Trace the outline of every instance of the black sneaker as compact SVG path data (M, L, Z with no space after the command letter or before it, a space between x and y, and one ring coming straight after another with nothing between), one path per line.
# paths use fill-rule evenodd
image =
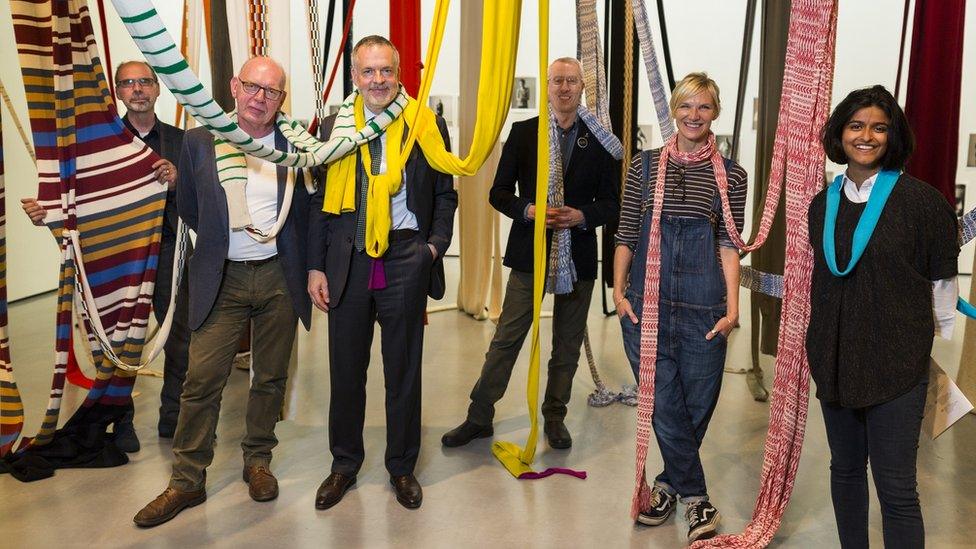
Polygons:
M721 516L719 512L708 500L688 504L685 515L689 525L688 539L689 543L699 540L713 538L717 533L717 529Z
M676 504L676 497L659 487L655 486L652 490L652 497L650 509L640 511L637 518L637 522L644 525L653 526L659 525L666 521L674 511Z

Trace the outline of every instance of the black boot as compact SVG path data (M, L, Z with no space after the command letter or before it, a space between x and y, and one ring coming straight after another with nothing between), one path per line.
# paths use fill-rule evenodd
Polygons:
M118 420L114 423L113 432L115 445L121 450L127 453L134 453L140 451L140 444L133 423L133 418L134 414L133 410L129 410Z

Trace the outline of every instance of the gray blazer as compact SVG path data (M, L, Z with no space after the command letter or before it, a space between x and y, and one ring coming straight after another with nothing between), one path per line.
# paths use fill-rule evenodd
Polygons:
M197 233L196 248L190 261L189 276L189 323L192 330L198 329L208 317L218 295L229 246L229 220L225 193L219 182L216 171L214 139L206 128L198 127L186 132L178 168L177 198L180 217ZM298 173L289 216L276 238L279 260L284 272L288 292L296 313L306 328L310 326L311 302L307 293L306 248L309 195L305 188L302 172ZM277 169L279 212L286 185L287 168L279 165ZM276 149L285 151L288 143L276 129Z

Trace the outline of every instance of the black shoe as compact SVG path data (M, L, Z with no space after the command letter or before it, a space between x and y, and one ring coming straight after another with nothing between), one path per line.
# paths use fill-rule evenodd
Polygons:
M349 476L339 473L333 472L322 482L316 493L315 508L321 510L327 509L335 505L340 502L344 495L356 482L356 475Z
M442 437L442 444L447 447L459 447L467 444L475 439L489 437L493 436L493 426L481 426L466 420L461 425L446 433Z
M640 510L637 519L638 523L649 526L656 526L661 524L667 520L674 512L676 505L676 497L670 494L656 485L652 490L651 508Z
M159 438L167 439L171 439L175 436L176 423L164 423L160 422L157 428Z
M544 425L544 432L549 446L554 449L569 449L572 445L572 437L562 420L547 420Z
M395 492L397 501L406 508L411 509L415 509L421 506L423 496L421 486L413 474L399 476L391 476L390 480Z
M686 517L689 525L688 538L689 543L699 540L713 538L717 533L717 528L721 518L719 511L706 500L688 504L686 511Z
M134 453L139 451L141 446L135 431L133 423L133 412L129 411L120 419L115 422L113 428L113 439L116 446L125 453Z

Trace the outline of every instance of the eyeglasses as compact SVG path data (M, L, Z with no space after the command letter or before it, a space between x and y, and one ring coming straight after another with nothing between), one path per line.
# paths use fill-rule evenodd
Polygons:
M129 78L129 79L116 80L116 85L121 88L130 88L135 86L133 85L138 84L143 87L148 87L156 84L157 80L153 78Z
M572 87L579 85L582 81L577 77L554 77L549 79L549 81L553 86L558 87L564 83Z
M249 95L255 95L261 90L264 90L266 99L273 101L281 98L285 92L279 89L264 86L251 82L239 79L244 92Z
M678 181L676 182L675 193L680 187L681 191L681 201L684 202L686 201L687 188L685 184L685 170L684 166L678 165Z

